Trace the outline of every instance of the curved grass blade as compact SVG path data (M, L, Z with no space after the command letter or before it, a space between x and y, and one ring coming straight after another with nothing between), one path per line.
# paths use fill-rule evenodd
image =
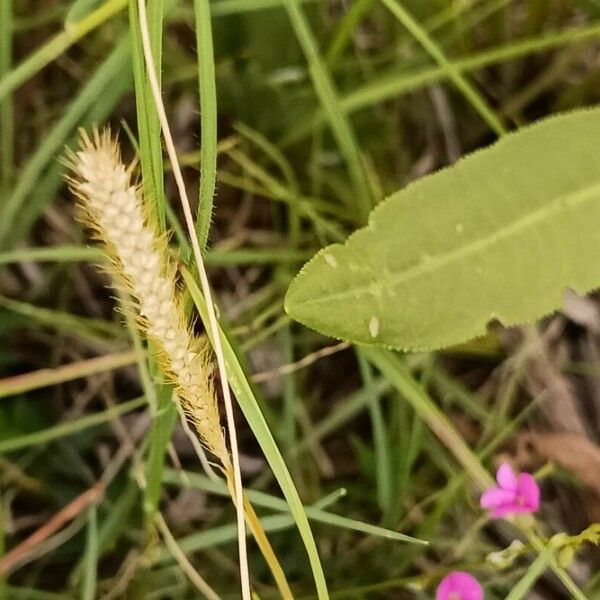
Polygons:
M229 382L241 409L253 432L275 476L288 503L291 514L297 526L306 548L316 585L319 599L325 599L329 597L323 571L315 541L303 506L285 462L275 442L241 366L224 332L221 330L221 340L226 361ZM208 318L205 300L191 273L183 267L182 272L186 285L201 316L202 320L206 322Z

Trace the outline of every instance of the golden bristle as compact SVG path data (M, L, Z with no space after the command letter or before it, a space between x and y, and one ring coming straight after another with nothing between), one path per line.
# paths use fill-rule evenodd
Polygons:
M208 346L194 335L187 325L175 283L176 270L169 257L166 241L158 235L145 210L141 190L132 181L133 165L123 165L118 146L108 131L101 132L95 131L91 138L83 131L81 135L80 149L69 157L68 163L73 175L69 179L72 191L81 199L86 220L106 249L113 262L116 277L136 301L140 325L159 348L159 355L165 371L172 380L184 410L192 422L205 446L227 466L229 460L212 381L212 371Z

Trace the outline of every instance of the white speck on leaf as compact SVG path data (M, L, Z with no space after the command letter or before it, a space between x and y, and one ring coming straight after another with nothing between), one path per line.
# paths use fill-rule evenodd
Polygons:
M464 225L461 223L457 223L455 228L457 233L462 233L464 229Z
M336 258L332 255L327 253L323 255L325 260L331 267L337 267L338 265Z
M376 338L379 332L379 320L376 316L372 316L369 322L369 331L372 338Z

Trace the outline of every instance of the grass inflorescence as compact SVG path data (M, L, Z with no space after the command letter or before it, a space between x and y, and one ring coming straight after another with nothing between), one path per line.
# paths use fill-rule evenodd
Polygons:
M69 156L68 165L73 174L69 179L71 189L81 201L85 221L103 245L112 263L112 273L128 295L135 300L140 327L157 346L161 364L174 386L185 413L193 423L203 443L219 460L225 469L229 466L228 454L219 414L213 382L211 352L207 340L196 337L186 322L182 297L176 286L176 267L170 257L166 237L158 234L144 203L142 188L132 181L134 164L124 165L121 159L119 147L109 130L101 132L95 130L91 137L82 131L79 150Z

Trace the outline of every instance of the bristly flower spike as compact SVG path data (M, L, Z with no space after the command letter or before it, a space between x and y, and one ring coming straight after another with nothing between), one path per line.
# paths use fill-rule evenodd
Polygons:
M159 355L165 371L172 380L185 412L193 423L203 443L221 462L224 467L230 464L214 390L208 346L195 337L186 323L175 282L176 269L169 257L166 239L158 235L144 207L141 189L132 180L133 165L126 166L122 162L118 145L112 138L109 129L99 133L96 129L91 138L82 130L79 150L68 157L68 165L73 174L69 179L71 189L81 200L87 224L92 228L112 259L114 275L137 304L140 325L159 348Z

